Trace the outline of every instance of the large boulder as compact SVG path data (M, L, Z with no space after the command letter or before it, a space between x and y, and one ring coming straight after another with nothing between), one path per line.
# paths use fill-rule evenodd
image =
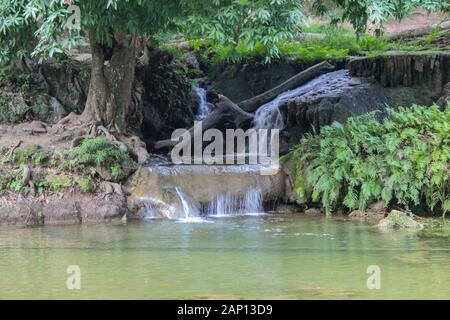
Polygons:
M85 104L89 88L90 74L90 61L68 60L64 62L51 61L42 65L41 72L48 88L48 93L59 101L64 107L67 113L73 112L77 113L81 113L84 109Z
M66 192L52 195L45 200L38 198L19 198L9 204L0 200L0 225L23 225L28 226L54 224L69 224L109 222L119 221L124 217L127 212L126 198L122 195L116 194L107 195L100 197L95 194Z
M366 79L362 78L351 77L348 70L339 70L321 76L308 84L308 89L304 94L288 99L281 104L279 108L285 120L285 129L281 135L280 151L284 153L299 142L300 137L307 132L319 132L322 126L329 125L336 121L344 124L348 118L352 116L356 116L376 110L383 110L388 99L385 90L380 85L374 84Z

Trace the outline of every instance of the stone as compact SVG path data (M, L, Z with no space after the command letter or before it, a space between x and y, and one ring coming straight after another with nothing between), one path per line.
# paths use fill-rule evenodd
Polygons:
M316 208L310 208L304 211L304 213L308 215L322 215L323 213L320 209Z
M450 101L450 82L446 84L443 89L442 92L441 96L437 102L437 106L438 105L443 108L447 107Z
M335 122L345 123L348 118L352 116L357 116L369 112L377 110L384 110L387 99L385 90L379 85L370 83L367 79L351 77L348 70L339 70L321 76L321 81L311 82L306 93L286 100L279 107L285 122L285 129L280 136L280 152L284 154L298 143L302 135L313 132L319 132L321 127L326 125L330 125Z
M100 198L96 194L76 193L68 191L64 193L57 193L49 195L45 200L38 198L27 198L17 199L13 205L0 205L0 225L19 225L27 226L59 224L70 224L91 223L121 221L128 211L125 197L120 195L115 194Z
M396 210L392 210L388 215L388 216L379 222L378 227L382 229L391 228L400 228L417 229L419 230L424 228L423 224L416 221L410 216L406 213L401 211Z

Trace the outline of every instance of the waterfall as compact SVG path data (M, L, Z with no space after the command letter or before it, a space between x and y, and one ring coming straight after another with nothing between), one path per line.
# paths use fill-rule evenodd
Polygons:
M144 219L155 219L157 216L155 209L152 203L147 203L149 202L145 203L144 204Z
M320 84L326 84L329 80L334 78L339 71L337 72L333 72L322 75L295 89L284 92L279 95L273 100L263 105L256 111L253 124L253 129L284 129L285 124L281 113L278 107L287 100L309 93L315 87Z
M179 186L167 188L172 194L176 195L179 201L178 205L174 204L167 210L165 214L161 214L161 202L151 198L146 198L147 202L144 203L144 219L158 219L163 218L168 219L197 220L201 217L214 217L244 215L258 215L264 213L263 196L262 191L260 187L250 187L243 196L234 195L230 193L221 194L216 196L208 202L201 204Z
M182 204L182 206L184 214L184 218L187 219L194 217L198 217L199 215L199 209L198 209L196 204L194 204L194 200L192 199L184 192L182 190L180 187L175 187L175 190Z
M246 193L243 197L238 197L233 195L229 193L217 196L214 200L208 203L206 207L206 216L222 216L242 214L260 214L264 212L263 203L263 199L260 187L251 187Z
M195 117L195 120L200 121L205 119L211 112L213 108L212 104L208 103L207 101L206 94L206 90L200 87L195 87L194 90L198 98L199 102L197 114Z

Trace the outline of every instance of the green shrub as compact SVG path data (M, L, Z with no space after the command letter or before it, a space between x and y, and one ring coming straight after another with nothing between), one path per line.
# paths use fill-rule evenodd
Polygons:
M433 210L438 204L445 215L450 209L450 187L449 183L450 167L450 104L443 112L436 106L429 107L415 106L409 109L388 110L389 115L382 122L377 121L374 113L348 119L346 126L338 123L322 128L320 135L304 137L292 153L297 164L296 173L298 181L304 182L305 174L308 186L312 191L311 197L312 201L320 201L328 215L341 203L349 209L363 210L371 203L383 199L386 205L393 201L406 207L411 204L417 205L423 201ZM305 192L304 183L296 183L296 191L300 194Z
M63 171L68 168L86 173L94 174L98 168L105 168L110 171L113 177L117 177L121 175L124 167L131 168L134 164L128 153L122 150L105 138L100 137L98 138L88 138L83 140L77 147L59 154L60 162L60 167Z

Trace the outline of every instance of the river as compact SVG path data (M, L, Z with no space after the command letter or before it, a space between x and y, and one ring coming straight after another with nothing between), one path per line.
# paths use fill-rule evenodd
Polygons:
M310 217L298 214L270 215L227 217L212 217L189 222L162 220L112 225L49 226L30 228L2 227L0 234L0 299L254 299L450 299L450 250L447 239L424 239L409 231L381 231L371 224L340 218ZM68 290L66 284L69 275L65 272L70 265L80 266L81 290ZM368 290L368 266L379 266L381 288Z

